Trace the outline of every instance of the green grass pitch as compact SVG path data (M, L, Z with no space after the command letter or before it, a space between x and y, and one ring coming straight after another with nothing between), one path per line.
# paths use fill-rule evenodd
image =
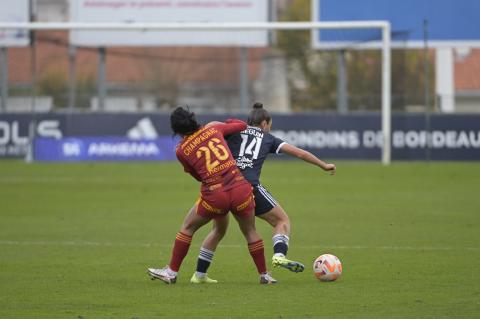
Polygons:
M128 318L476 318L480 318L480 165L476 163L397 163L387 168L375 163L339 162L337 176L331 176L301 161L271 161L266 163L262 178L264 184L282 204L291 217L292 232L289 256L305 263L307 267L305 273L295 274L282 269L273 269L273 274L280 282L274 286L261 286L244 240L232 218L228 234L218 249L209 273L220 284L195 286L188 283L194 269L200 243L211 226L207 226L195 235L190 251L183 264L177 284L171 286L148 279L146 266L163 266L168 262L174 237L187 211L198 196L198 183L182 172L178 163L90 164L26 164L14 161L0 162L0 318ZM315 279L311 268L312 260L326 252L336 254L343 261L344 275L336 282L322 283ZM267 262L271 257L271 228L257 218L258 229L265 241Z

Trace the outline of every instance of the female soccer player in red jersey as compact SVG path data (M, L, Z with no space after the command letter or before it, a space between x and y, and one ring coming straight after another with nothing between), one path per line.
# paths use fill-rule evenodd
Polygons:
M300 263L286 258L289 243L290 227L290 219L284 210L273 197L260 183L260 175L264 161L270 153L286 153L319 167L334 174L336 169L335 165L326 163L309 152L288 144L269 133L272 125L272 119L261 103L255 103L248 119L248 128L241 132L227 137L228 145L242 173L254 189L255 205L255 215L269 223L274 228L273 241L274 254L271 260L274 266L288 269L294 272L300 272L304 270L304 265ZM212 260L216 247L224 235L228 225L228 219L223 219L215 224L211 232L203 242L197 262L196 276L200 276L206 272Z
M172 112L170 119L173 132L183 137L176 149L176 156L183 166L185 171L201 182L201 196L187 215L176 237L169 265L160 269L148 268L148 272L153 279L159 279L169 284L175 283L180 266L188 251L194 233L201 227L213 219L215 223L225 224L229 210L233 213L248 244L249 251L260 275L260 283L265 284L275 283L276 281L267 271L265 262L263 241L256 231L255 227L254 202L251 185L245 179L240 172L223 136L243 131L247 126L244 122L237 120L230 120L225 123L215 122L202 126L197 122L193 113L180 107ZM216 283L204 273L202 277L195 274L191 281L198 283Z

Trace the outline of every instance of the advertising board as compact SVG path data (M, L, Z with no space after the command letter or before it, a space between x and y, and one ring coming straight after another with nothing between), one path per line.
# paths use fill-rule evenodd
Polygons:
M175 0L158 0L154 1L148 0L79 0L71 2L70 12L71 22L95 22L140 23L185 22L268 22L268 1L260 0L199 0L195 1ZM244 31L240 32L210 31L120 31L87 31L83 30L70 32L70 39L72 44L82 46L186 46L266 46L268 42L268 31Z
M13 1L0 1L0 22L22 23L29 22L30 18L29 0L17 0ZM29 45L29 32L25 30L17 29L19 30L0 30L0 47L12 47L25 46Z
M172 136L168 114L50 114L37 115L34 122L36 140L34 149L37 160L76 160L170 160L175 158L173 150L178 139ZM312 113L287 115L283 114L273 114L274 121L272 133L287 142L306 149L323 158L337 159L380 160L382 139L379 113L341 115ZM480 160L480 115L447 115L443 114L431 115L429 130L425 116L421 114L394 114L392 118L392 160ZM0 158L21 158L25 156L30 143L28 130L34 118L25 114L1 114L0 119ZM246 115L199 115L198 119L203 123L235 117L246 120Z

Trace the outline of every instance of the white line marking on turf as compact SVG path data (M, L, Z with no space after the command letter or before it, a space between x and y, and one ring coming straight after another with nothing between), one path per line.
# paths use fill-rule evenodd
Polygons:
M103 182L108 180L104 178L91 178L87 179L83 178L63 177L57 177L53 176L47 177L42 177L36 176L38 177L4 177L0 178L0 183L24 183L28 182L35 183L51 183L74 182Z
M167 244L153 243L133 243L111 242L74 241L22 241L0 240L0 245L37 246L87 246L110 247L171 247L172 243ZM420 246L355 246L331 245L325 244L327 245L296 245L297 248L312 249L334 249L357 250L399 250L422 251L450 251L454 250L473 251L480 251L480 247L452 247L444 246L446 247ZM245 245L238 245L220 244L220 247L229 248L245 248ZM191 245L195 247L200 245Z

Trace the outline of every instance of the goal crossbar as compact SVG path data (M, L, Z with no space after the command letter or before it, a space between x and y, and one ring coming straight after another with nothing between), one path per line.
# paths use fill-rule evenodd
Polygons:
M280 30L302 30L341 29L380 29L382 32L382 163L387 166L391 161L391 24L387 21L374 21L306 22L285 22L231 23L211 23L207 22L203 23L184 23L180 22L158 23L139 23L135 22L129 23L73 23L69 22L63 23L44 23L40 22L20 23L12 23L0 22L0 30L16 30L20 29L27 30L92 30L115 31L121 30L140 31L145 32L151 30L160 31L237 31Z
M18 23L0 22L0 29L6 30L11 29L46 30L133 30L154 30L158 31L165 30L193 31L198 30L206 31L211 30L219 31L224 30L230 31L233 30L301 30L326 29L346 29L350 28L357 29L382 29L390 26L389 21L381 21L373 20L371 21L350 21L328 22L261 22L235 23L210 22L188 23L179 22L145 23L132 22L128 23L104 23L92 22L76 23L66 22L58 23L44 22Z

